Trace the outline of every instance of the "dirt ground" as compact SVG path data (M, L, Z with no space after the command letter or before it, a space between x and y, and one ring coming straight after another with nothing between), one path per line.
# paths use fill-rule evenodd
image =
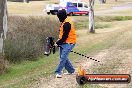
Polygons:
M102 30L104 29L96 31L100 36L106 34L106 33L110 33L112 32L118 35L115 42L113 46L108 49L103 50L91 56L91 57L96 59L102 62L99 63L85 58L79 57L79 58L75 63L75 64L76 70L78 66L81 65L88 71L86 72L91 74L93 73L97 73L102 72L103 74L106 70L106 73L110 73L127 74L132 74L132 59L131 61L132 55L132 48L130 48L124 49L123 46L126 47L127 43L126 43L127 41L132 39L132 33L131 29L125 29L126 28L123 25L119 27L115 27L114 29L110 30L104 30L106 31ZM63 73L62 78L58 79L59 78L55 78L55 75L52 75L52 76L48 78L43 78L39 80L41 81L36 82L35 85L31 86L31 88L78 88L79 86L76 81L76 74L68 75L64 75ZM92 87L86 86L82 88L85 88L120 88L132 88L132 83L128 83L130 84L102 84L94 85L94 83ZM123 24L127 26L126 27L132 27L132 21L128 21L124 22L120 22L119 24ZM101 68L102 71L99 71L91 69L91 68L95 67L96 69ZM113 66L114 69L110 68ZM118 33L119 32L121 33Z
M107 33L115 32L116 33L117 31L121 31L121 36L118 34L119 35L117 39L117 41L113 41L116 43L113 46L108 49L106 49L92 55L92 58L96 58L97 60L101 61L100 63L96 62L93 61L85 58L79 57L79 59L75 62L75 66L76 70L77 68L80 64L88 71L86 72L91 74L94 73L102 72L101 71L97 71L90 68L96 67L96 69L105 67L107 68L101 69L101 70L105 72L107 69L109 73L127 74L131 74L132 76L132 49L131 47L126 49L122 49L119 47L123 47L123 44L125 47L125 43L127 45L127 43L126 43L128 40L131 41L132 39L132 32L130 29L126 29L126 31L124 31L125 27L127 27L131 28L132 26L132 21L128 21L126 22L122 22L122 27L118 27L108 30L97 30L96 32L99 36L103 36L108 34ZM59 78L55 78L55 75L51 75L50 77L46 78L42 78L38 81L32 85L31 84L31 88L78 88L79 86L76 81L76 74L68 75L66 75L62 74L62 78L58 79ZM132 88L132 83L128 84L102 84L94 85L93 83L93 87L90 87L86 86L83 88ZM112 10L101 11L96 13L98 15L103 15L107 13L108 15L112 15L111 12L113 12L113 9L115 10L114 11L120 10L123 8L119 7L118 9L114 7ZM126 7L128 5L125 5L125 9L126 8L132 8L130 5L130 7ZM108 68L112 66L114 66L114 69ZM83 1L87 1L89 0L85 0ZM117 64L115 64L116 62L117 60ZM87 37L83 37L86 38L87 40ZM120 15L119 13L118 15ZM96 37L98 37L97 35Z
M118 50L118 52L116 49L110 48L111 49L104 50L101 52L100 52L96 55L93 57L101 61L102 63L105 59L106 62L108 58L109 60L109 56L112 56L110 55L115 53L115 52L119 54L115 55L117 57L121 55L125 55L123 56L128 58L126 58L121 61L121 65L119 66L122 66L117 69L116 70L118 74L130 74L132 71L132 64L131 66L132 62L131 59L132 55L131 52L132 54L132 49L123 51L122 50ZM74 75L63 75L63 78L57 79L59 78L55 78L55 76L51 76L50 79L47 79L43 78L37 83L36 84L33 88L75 88L79 87L79 86L76 81L76 74L72 74ZM92 66L99 66L99 64L96 65L96 62L94 62L89 60L83 59L77 64L82 64L83 68L87 68L87 69L91 70L90 73L95 73L97 71L94 71L92 72L92 69L88 69ZM100 86L108 88L131 88L131 84L108 84L110 85L106 84L102 84L98 85Z

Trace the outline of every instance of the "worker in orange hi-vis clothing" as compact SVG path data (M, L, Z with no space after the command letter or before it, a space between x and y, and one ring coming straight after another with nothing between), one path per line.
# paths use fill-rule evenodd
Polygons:
M61 10L59 10L57 14L58 19L59 17L60 25L59 38L57 42L56 41L55 46L59 46L60 48L60 60L57 68L55 72L56 74L56 78L60 78L62 77L61 73L63 68L65 67L65 68L68 72L68 74L71 74L75 72L75 70L73 66L68 57L69 54L74 47L76 43L76 35L74 25L72 21L71 21L69 17L67 17L67 14L65 10L63 9Z

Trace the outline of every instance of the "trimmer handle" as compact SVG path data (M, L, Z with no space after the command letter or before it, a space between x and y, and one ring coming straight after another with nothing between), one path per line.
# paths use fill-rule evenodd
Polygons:
M54 55L56 51L55 46L54 44L52 48L53 49L53 53Z

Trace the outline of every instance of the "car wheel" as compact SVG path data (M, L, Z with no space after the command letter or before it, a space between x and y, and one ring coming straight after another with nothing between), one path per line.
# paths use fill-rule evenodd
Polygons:
M89 15L89 12L88 12L84 15Z
M71 16L73 16L73 12L72 12L68 14Z

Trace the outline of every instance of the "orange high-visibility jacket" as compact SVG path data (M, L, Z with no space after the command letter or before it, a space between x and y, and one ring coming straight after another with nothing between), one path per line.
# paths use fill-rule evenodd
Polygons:
M62 22L60 26L59 39L61 39L63 35L63 25L66 23L64 22L69 22L71 25L71 29L68 35L68 37L65 42L66 43L71 43L75 44L76 42L76 35L74 25L72 21L67 17L64 21L63 23Z

